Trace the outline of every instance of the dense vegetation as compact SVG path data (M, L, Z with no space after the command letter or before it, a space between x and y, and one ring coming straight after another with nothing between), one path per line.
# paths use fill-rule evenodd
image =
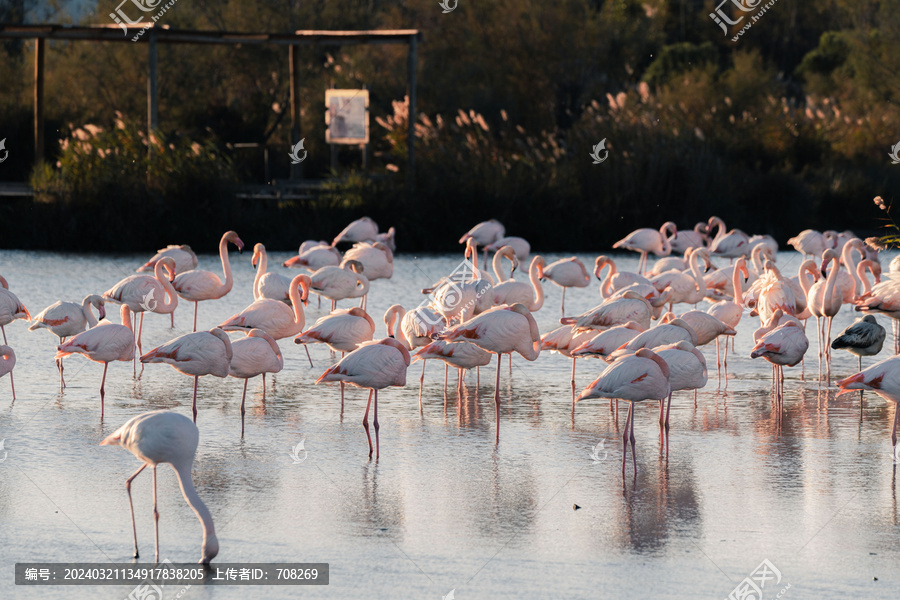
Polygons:
M341 176L315 199L270 204L233 198L238 183L262 180L262 155L229 144L253 141L271 146L273 177L287 177L290 130L287 49L273 46L162 46L159 52L161 129L157 140L146 140L146 44L54 42L47 47L47 164L31 172L32 43L0 43L0 138L6 137L10 158L0 166L0 180L30 180L38 190L36 201L0 203L3 247L152 249L156 244L184 242L211 249L226 226L280 249L295 248L303 239L333 236L347 221L367 213L383 226L396 225L401 250L447 250L471 224L493 216L541 250L598 250L634 228L674 220L684 228L715 213L751 233L771 233L782 241L804 227L875 230L881 215L871 199L878 194L890 204L900 188L900 165L892 165L887 153L900 139L900 54L900 0L825 0L811 4L779 0L736 43L708 17L717 4L707 0L460 0L454 12L443 14L436 0L329 0L325 2L238 0L177 2L164 16L165 24L179 28L249 30L420 28L416 192L405 187L406 46L301 47L303 114L307 177L329 177L330 151L324 142L324 89L368 86L371 95L373 180L359 176L359 150L346 148L340 152ZM605 138L609 158L593 165L591 148ZM107 2L80 21L109 23ZM48 22L65 21L66 14L51 7L41 15Z

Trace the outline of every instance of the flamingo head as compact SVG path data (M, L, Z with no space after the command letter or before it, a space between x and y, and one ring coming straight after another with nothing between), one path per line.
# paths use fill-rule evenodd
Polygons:
M237 247L239 252L242 253L244 245L243 241L239 237L237 233L233 231L229 231L224 234L223 239L233 244Z
M593 273L598 280L602 280L601 273L603 268L608 264L610 264L610 258L604 255L602 255L597 257L595 261L595 265Z
M167 256L160 259L159 263L166 272L170 283L174 282L177 273L176 270L176 264L174 259Z
M255 269L257 266L261 256L265 251L264 245L261 243L257 243L254 247L253 254L251 260L251 264ZM286 261L283 266L288 266Z

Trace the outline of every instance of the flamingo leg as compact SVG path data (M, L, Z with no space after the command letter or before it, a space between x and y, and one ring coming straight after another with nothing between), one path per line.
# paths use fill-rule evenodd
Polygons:
M444 394L446 398L447 385L448 379L449 363L445 363L445 371L444 390ZM424 370L424 366L423 364L423 368Z
M266 372L262 374L263 394L263 400L265 400L266 390Z
M376 461L379 457L379 430L380 428L378 418L378 405L377 394L378 390L376 388L374 391L374 405L373 422L375 431L376 447Z
M563 285L562 290L561 315L562 313L563 317L565 314L565 310L564 306L565 300L566 287L564 286Z
M369 430L368 418L370 405L372 400L373 390L370 389L366 408L363 419L363 426L365 430L367 436L369 448L369 457L372 457L373 448L370 435Z
M636 463L635 445L634 426L634 419L632 414L631 422L629 429L630 434L630 438L632 457L633 462L634 476L636 477L637 470ZM629 412L633 411L633 402L630 406Z
M424 377L426 364L427 361L423 360L422 363L422 372L420 376L420 387L419 391L418 400L420 410L420 414L422 414L422 393L424 381Z
M104 363L104 369L101 381L100 389L101 405L101 421L104 415L104 409L105 391L104 387L105 383L105 379L107 372L109 362Z
M499 389L500 379L501 359L502 355L498 353L498 364L496 373L495 396L496 433L496 443L499 443L499 433L500 411L500 402Z
M666 404L665 423L665 429L668 434L669 428L669 416L670 412L672 395L672 391L670 391Z
M133 533L134 548L133 557L135 558L139 558L138 546L136 532L136 526L133 505L131 491L131 483L148 465L148 463L144 463L135 473L126 480L125 485L128 497Z
M194 310L193 328L193 332L197 332L197 317L198 307L199 301L195 301L194 304L195 305Z
M309 352L308 347L305 343L304 346L304 348L307 354L307 355L311 369L314 366L312 360L311 361L311 356Z
M175 326L174 319L174 309L170 314L171 328L175 329L174 328Z
M153 485L153 508L155 540L155 562L159 564L159 530L158 526L159 516L157 498L157 465L152 465Z
M143 310L140 314L137 341L138 355L142 355L142 344L141 340L143 321L144 313Z
M243 388L242 399L240 408L241 418L241 438L244 434L244 425L245 405L245 401L247 388L249 380L248 377L245 381Z
M571 384L573 395L573 409L574 411L575 399L575 387L576 389L575 381L575 377L576 359L574 356L572 360L572 365Z
M898 421L900 421L900 404L895 404L895 411L891 435L892 445L895 448L897 444L897 433ZM896 452L894 454L896 457Z
M625 472L625 468L627 455L628 441L628 436L629 426L632 416L633 407L633 403L629 403L629 410L627 415L626 420L623 436L623 448L622 473L624 478Z
M198 413L197 408L197 393L199 376L194 376L193 397L192 402L192 406L193 422L196 423L197 413Z

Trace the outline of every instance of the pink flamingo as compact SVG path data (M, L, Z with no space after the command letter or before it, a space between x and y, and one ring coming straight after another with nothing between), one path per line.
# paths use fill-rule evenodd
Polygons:
M388 232L379 233L376 235L375 242L380 242L389 248L392 253L396 252L396 248L395 239L396 232L394 227L389 227Z
M499 442L500 399L499 394L500 364L502 354L511 354L514 350L531 362L536 360L540 353L540 333L536 322L528 309L519 303L511 306L498 306L475 317L440 334L439 338L448 342L459 341L468 341L487 351L497 354L498 361L495 390L496 442Z
M603 329L633 321L645 330L649 328L652 314L652 307L649 301L641 295L632 291L625 291L621 296L612 298L600 305L577 317L564 317L560 319L560 324L575 324L576 330L587 329Z
M547 279L562 288L561 315L565 314L564 304L566 289L570 287L583 288L588 286L590 282L589 275L585 266L581 260L574 256L564 259L560 259L548 265L542 269L542 278Z
M6 345L0 345L0 377L10 374L11 380L11 386L12 384L12 378L11 374L16 364L16 356L14 350L10 347ZM14 401L16 399L15 394L14 386L12 386L12 396Z
M749 244L750 237L741 230L737 229L728 230L721 218L714 216L708 220L708 232L710 235L715 227L717 233L710 243L709 248L710 254L718 255L727 258L733 259L740 256L745 256L749 254L751 250Z
M341 265L345 265L349 261L355 260L363 265L363 272L370 282L382 278L389 279L393 272L393 254L387 246L380 242L371 243L365 242L359 242L345 253Z
M795 366L800 363L809 346L809 342L800 325L793 321L788 321L765 334L759 339L753 348L750 355L753 359L762 357L775 366L776 384L775 395L780 417L783 408L784 390L783 366Z
M370 217L363 217L352 222L334 238L331 245L336 247L338 243L347 242L370 242L375 241L378 234L378 226Z
M624 429L622 471L624 476L628 442L630 438L635 478L637 474L633 417L634 403L646 400L654 400L661 401L667 398L670 392L669 376L671 371L665 361L654 352L646 348L641 348L634 354L623 357L608 366L601 375L578 395L576 402L591 398L621 399L629 403L629 409Z
M642 274L646 270L647 258L649 251L661 257L670 255L672 251L669 234L675 235L676 231L674 223L667 222L658 230L647 228L637 229L624 238L613 244L614 249L622 248L640 253L641 257L639 262L638 273Z
M218 554L219 546L211 514L197 493L192 480L191 470L199 440L199 429L185 416L166 411L154 411L141 414L131 419L102 441L99 445L120 445L144 463L125 483L128 496L134 539L134 558L139 558L133 504L131 494L131 482L148 466L152 467L153 491L153 507L155 542L155 561L159 563L159 538L156 481L157 466L161 463L169 463L175 472L184 498L200 521L203 531L203 538L200 564L208 564Z
M325 243L307 248L305 251L302 247L298 255L291 258L283 263L282 267L304 267L312 273L323 267L330 266L337 266L340 264L342 257L341 253L332 246Z
M265 246L261 243L257 243L254 247L251 263L256 269L253 287L253 296L255 301L264 298L277 300L287 304L291 303L289 292L291 280L279 274L272 272L267 272L268 258Z
M458 373L457 391L459 397L466 372L471 369L489 365L491 358L491 354L469 342L453 342L449 343L443 340L436 340L422 347L413 357L411 361L422 360L423 364L430 359L440 359L448 365L457 367Z
M633 339L645 330L635 322L631 321L624 324L615 326L598 333L594 330L586 330L594 335L587 341L578 346L571 349L572 356L598 357L604 359L616 350Z
M233 286L233 277L228 254L227 243L233 243L241 253L244 244L234 231L228 231L222 237L219 244L219 253L225 279L224 284L216 274L207 271L194 269L177 275L173 283L175 290L180 297L195 304L193 327L194 332L197 327L197 313L199 301L219 299L230 292Z
M544 292L540 281L543 276L542 272L545 262L543 257L536 255L531 262L529 269L529 283L519 282L510 280L499 283L493 287L493 304L499 305L504 304L508 305L520 303L532 312L536 312L542 308L544 300Z
M362 308L354 307L350 309L338 310L317 320L314 326L293 339L296 344L324 343L333 351L338 351L342 354L356 350L362 343L373 340L375 325L371 317ZM343 408L344 398L344 383L341 382L341 402Z
M707 251L702 248L689 251L685 256L689 266L689 272L669 271L657 276L650 280L653 286L661 292L670 290L669 303L669 310L672 310L672 305L680 303L697 304L705 297L707 290L705 281L698 262Z
M672 396L673 392L683 390L694 390L694 401L696 406L697 390L704 387L709 379L705 357L696 347L685 341L675 343L656 347L652 350L666 362L670 370L669 378L670 390L666 403L664 417L661 404L660 409L660 424L668 433L669 427L669 416Z
M895 356L883 360L864 370L837 382L840 389L839 395L855 390L868 390L873 391L882 398L893 403L895 408L891 434L892 447L896 448L898 423L900 419L900 357Z
M101 420L104 416L105 380L109 363L115 361L130 361L134 359L135 339L131 321L130 310L127 304L123 304L121 310L122 325L103 322L96 326L78 334L58 346L58 351L55 358L60 362L66 356L73 354L82 354L92 361L105 364L100 386L101 408Z
M60 345L65 342L65 338L82 332L97 325L99 320L93 316L90 306L97 307L99 319L104 319L106 315L103 298L98 295L89 295L84 298L81 305L71 302L59 301L48 307L35 316L28 330L33 331L42 328L47 329L58 336ZM62 360L56 361L60 376L60 387L65 388Z
M819 356L821 362L823 355L827 366L830 362L831 321L840 309L843 299L836 287L837 275L840 268L838 253L831 249L824 251L821 267L823 275L827 274L824 280L819 280L810 288L808 298L808 305L812 314L817 318ZM831 268L827 269L830 263Z
M680 341L686 341L693 346L697 344L697 335L693 328L680 318L675 318L666 323L660 324L639 334L606 357L607 362L612 362L621 357L633 353L642 348L652 348L657 346L676 343Z
M571 383L573 391L573 407L574 405L575 375L576 359L584 355L574 355L573 350L581 346L596 336L596 331L591 329L583 330L576 333L573 325L562 325L556 329L541 336L541 346L540 347L542 351L553 351L557 352L565 357L572 359Z
M517 259L521 262L527 262L531 251L530 243L523 238L514 236L507 236L499 239L485 247L485 251L495 252L505 246L510 246L513 250Z
M245 380L243 388L241 404L241 434L243 438L244 430L245 400L249 378L263 375L263 391L265 395L265 381L264 377L266 373L277 373L281 371L284 364L282 354L278 345L274 339L261 329L251 329L245 337L231 343L232 355L230 364L229 375L236 378L241 378Z
M459 244L464 244L471 238L477 246L485 247L494 243L505 236L505 227L498 221L494 219L479 223L471 229L459 239ZM484 257L486 262L486 254L487 250L485 249Z
M650 280L642 275L625 271L619 272L613 259L604 255L596 257L593 273L597 279L602 281L600 289L601 297L605 299L611 297L616 292L622 290L635 284L651 284ZM609 271L605 279L601 277L603 269L608 267Z
M193 421L196 422L197 414L197 393L199 376L210 375L223 378L229 375L233 353L231 341L227 334L220 328L215 328L208 331L195 332L177 337L141 356L141 363L162 363L171 364L177 371L194 377L192 407Z
M775 310L780 309L787 314L794 315L798 313L796 298L793 287L788 279L784 277L771 261L766 261L764 269L769 275L766 279L767 283L762 287L755 309L763 323L770 319Z
M685 254L689 250L695 248L706 247L709 241L707 233L707 224L704 222L697 222L692 230L677 230L675 234L670 241L673 253Z
M750 274L744 257L739 257L735 263L732 270L733 300L725 300L715 303L707 309L707 313L714 317L735 331L741 320L743 311L743 281L749 281ZM717 368L721 366L718 335L716 336ZM724 362L727 369L728 344L726 340Z
M144 312L148 311L164 314L171 314L177 306L178 300L175 289L172 284L175 277L175 260L170 257L164 257L156 261L154 268L154 276L143 275L139 274L127 277L102 294L103 299L110 302L127 305L135 319L140 312L140 323L137 327L137 341L138 354L142 351L141 340L143 317Z
M438 312L424 305L407 312L399 303L389 307L384 316L384 321L387 328L388 337L396 339L410 351L418 347L425 346L431 343L434 336L438 335L444 328L445 322ZM423 369L420 377L419 406L422 411L422 390L424 382L425 364L423 360ZM395 325L399 320L399 327L395 331Z
M406 385L406 374L411 361L408 350L398 340L386 338L376 342L366 342L328 369L316 380L316 384L323 382L341 382L372 390L375 399L374 412L374 423L376 442L375 448L376 460L379 456L379 428L377 403L378 390L390 386L402 387ZM371 394L362 420L369 444L369 456L372 456L372 445L369 433L368 417Z
M834 248L835 239L832 232L827 232L826 236L820 232L810 229L808 229L801 232L796 236L788 240L788 244L801 253L807 256L820 257L825 250Z
M8 343L5 331L5 326L18 319L30 320L30 315L28 311L15 294L9 291L7 280L0 275L0 331L2 331L4 345L8 345ZM15 400L13 375L11 370L9 374L12 390L13 388L13 398Z
M189 245L170 245L165 248L161 249L148 261L137 270L139 272L154 272L156 263L163 258L167 257L173 259L175 266L175 273L179 274L196 268L198 261L197 257Z
M305 274L298 274L292 280L290 286L291 307L281 301L268 298L260 298L239 313L230 317L218 327L225 331L247 331L253 329L261 329L276 340L297 335L302 331L305 325L305 317L303 305L307 303L310 286L310 277Z
M359 298L367 295L369 288L369 280L363 273L363 265L357 261L348 261L340 266L326 266L319 269L310 276L310 288L312 292L330 299L332 303L331 310L335 310L337 301L348 298Z

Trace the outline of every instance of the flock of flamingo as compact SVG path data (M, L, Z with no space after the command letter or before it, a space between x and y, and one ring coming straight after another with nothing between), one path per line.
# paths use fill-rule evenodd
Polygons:
M134 537L134 557L139 556L130 482L148 466L152 467L157 562L159 557L156 467L167 462L176 470L184 497L203 525L202 563L208 564L219 550L211 515L194 489L190 473L198 442L197 391L200 376L243 378L241 436L248 379L265 374L281 372L285 362L277 341L291 336L298 345L323 344L343 356L320 375L315 383L339 382L343 406L345 384L370 390L363 419L370 455L379 456L378 391L390 386L405 386L411 361L422 360L419 406L425 361L437 359L449 366L459 369L458 390L468 370L488 365L496 354L496 443L500 432L500 376L502 355L515 353L534 362L542 351L554 351L572 359L572 404L597 397L629 403L623 438L622 472L624 477L629 443L635 477L634 403L657 401L660 431L668 446L669 414L673 392L704 388L708 379L706 358L697 347L716 342L717 367L727 366L729 342L745 312L760 319L750 358L763 358L773 365L773 403L780 419L784 402L783 367L799 365L809 348L805 322L815 316L820 372L830 379L831 349L846 349L859 357L859 371L837 382L841 393L867 389L896 404L891 439L895 447L900 401L900 355L862 369L862 357L880 353L886 334L872 313L888 315L894 325L895 354L899 354L900 258L893 260L883 281L877 254L851 233L804 231L788 241L804 258L795 277L781 272L775 264L778 245L770 236L750 236L714 217L687 231L667 222L659 229L637 229L612 247L641 253L638 272L620 271L611 256L598 256L591 272L601 281L599 305L581 315L565 315L565 289L588 287L591 273L576 256L547 264L522 237L508 237L502 224L495 220L479 223L463 236L465 266L426 289L423 303L409 310L396 303L383 315L388 337L375 340L376 321L365 310L371 281L393 276L394 229L380 234L376 223L365 216L347 226L332 242L308 241L282 266L307 270L291 278L269 271L265 246L254 245L253 303L212 330L196 331L199 302L223 298L235 285L229 258L229 244L241 251L245 244L233 230L223 234L218 248L224 277L197 268L197 258L189 246L168 246L105 293L87 295L81 303L58 301L33 317L0 276L0 323L4 344L0 349L0 376L9 375L13 398L15 353L7 341L5 326L18 319L31 320L30 330L47 329L60 338L56 360L61 387L65 386L63 359L77 353L104 365L99 391L102 420L107 370L112 361L166 363L193 378L192 420L176 412L156 411L135 416L101 442L105 445L122 445L143 462L126 483ZM173 314L180 300L194 303L193 330L145 353L140 343L144 312ZM542 309L547 279L563 289L561 326L542 335L532 313ZM601 358L606 365L596 380L576 395L575 360L587 357ZM866 314L831 341L831 321L845 303ZM304 309L311 293L332 301L330 313L306 328ZM119 324L107 320L107 304L121 304ZM492 275L478 266L480 248L483 262L492 251ZM520 264L528 264L527 281L513 279ZM359 298L359 306L338 309L337 302ZM369 430L369 408L373 408L374 447ZM706 312L694 308L703 299L713 302ZM695 306L677 316L674 309L683 303ZM731 264L716 266L712 259L729 259ZM648 266L650 252L660 259ZM337 245L353 245L342 254Z

